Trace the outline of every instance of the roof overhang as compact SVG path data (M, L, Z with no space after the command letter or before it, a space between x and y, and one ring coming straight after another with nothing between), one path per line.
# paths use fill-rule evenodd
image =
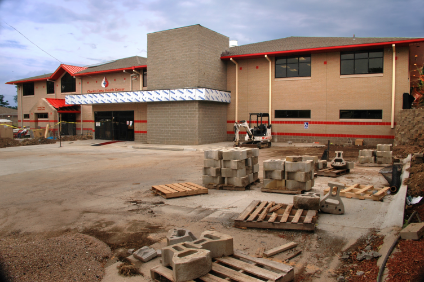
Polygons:
M407 46L412 43L424 42L424 38L418 38L420 39L405 40L374 43L364 44L344 45L340 46L320 47L315 48L301 49L280 51L268 52L254 53L250 54L234 55L222 56L221 59L224 60L230 60L231 58L236 59L249 59L253 58L264 57L265 55L270 56L274 56L290 54L315 53L319 53L331 51L339 51L349 49L353 49L374 48L390 46L395 43L398 46Z
M99 71L89 72L77 74L75 74L76 77L89 75L93 75L97 74L106 73L116 72L126 70L132 70L144 68L147 68L147 65L142 65L140 66L135 66L124 68L114 69Z

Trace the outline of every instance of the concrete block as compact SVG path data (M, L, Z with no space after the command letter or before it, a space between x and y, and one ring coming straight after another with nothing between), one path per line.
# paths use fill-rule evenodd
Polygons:
M377 157L376 159L376 163L379 164L391 164L392 162L392 158L381 157Z
M220 160L210 159L204 159L204 167L221 167L221 162Z
M252 148L251 151L252 149L252 153L253 157L259 157L259 152L261 151L257 148Z
M221 233L214 231L204 231L198 240L184 244L185 248L186 247L209 250L212 258L217 258L225 256L229 256L234 253L233 242L233 237L229 235Z
M402 239L404 239L419 240L424 234L424 222L420 222L422 223L411 223L400 232L400 235Z
M217 167L204 167L203 170L203 175L214 176L221 176L221 168Z
M327 161L325 160L319 160L318 163L318 169L320 170L326 168L327 168Z
M249 158L245 160L245 166L248 167L249 166L250 167L254 164L252 162L252 158Z
M167 265L172 267L174 281L177 282L186 281L196 279L208 273L212 268L212 260L211 255L209 250L201 249L188 248L183 245L185 243L180 243L175 245L169 246L162 249L162 265L166 267Z
M250 159L252 159L252 165L260 163L259 162L258 156L254 156Z
M255 181L259 179L259 174L260 173L256 172L254 173L253 174L253 181Z
M278 170L268 171L264 170L264 179L273 179L280 180L284 179L284 171L282 170Z
M231 177L225 178L225 184L228 185L233 185L239 187L244 187L251 183L249 183L249 178L247 174L246 176L242 177Z
M172 245L184 242L187 242L197 240L197 239L189 230L181 228L174 228L170 230L169 230L167 234L167 246Z
M250 166L246 167L246 173L249 174L253 173L253 166Z
M314 163L318 163L319 159L318 156L303 155L302 157L302 161L312 160Z
M253 167L253 173L259 172L259 164L254 164Z
M286 189L289 190L303 190L307 191L311 190L312 186L311 180L310 180L306 182L300 182L293 180L286 180Z
M239 169L223 168L222 167L221 172L222 177L243 177L247 175L246 170L246 168Z
M392 158L392 151L376 151L376 157L379 158L379 157Z
M391 149L392 144L377 144L377 151L390 151Z
M157 257L157 254L156 250L147 246L144 246L133 253L133 256L137 259L143 262L147 262Z
M202 182L204 185L211 184L223 184L224 182L224 178L220 176L215 176L203 175L202 178Z
M373 157L374 153L375 150L367 149L363 149L365 150L359 150L359 156L369 157Z
M222 156L224 160L244 160L248 158L247 155L247 151L245 150L239 150L231 149L229 150L223 150L222 152Z
M254 182L253 175L253 173L249 173L251 174L248 174L249 183L250 183Z
M265 179L263 180L264 186L264 188L269 189L285 189L285 180L279 180L269 179Z
M285 174L285 179L288 180L294 180L300 182L305 182L310 181L313 175L312 171L308 172L299 172L301 171L295 172L290 172L286 171Z
M294 162L286 161L285 164L285 170L291 172L301 171L304 172L310 172L313 168L313 163L310 159L309 161L301 162Z
M222 162L223 166L221 167L225 168L238 169L242 169L246 167L246 160L250 160L248 159L244 160L223 160Z
M345 210L344 209L344 205L339 194L342 189L345 189L345 186L337 184L328 183L328 184L330 188L330 192L326 194L320 202L320 209L322 212L334 214L344 214ZM336 194L334 196L333 193L334 189L336 190Z
M320 195L316 193L310 192L306 192L308 193L297 195L295 195L293 199L293 207L297 209L315 210L319 210L320 208Z
M354 167L354 162L348 162L347 160L346 164L346 168L349 169L353 169Z
M285 168L285 161L280 159L271 159L263 162L263 169L266 170L284 170Z
M371 157L359 156L358 161L360 164L369 163L374 163L374 157Z
M293 162L298 162L302 161L302 156L286 156L286 161Z
M204 153L204 158L207 159L211 159L218 160L222 159L223 151L219 149L212 149L208 150L205 150Z

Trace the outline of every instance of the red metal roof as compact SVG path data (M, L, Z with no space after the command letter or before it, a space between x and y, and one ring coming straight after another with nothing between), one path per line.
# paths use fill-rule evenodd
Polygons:
M65 107L70 107L74 105L69 105L65 104L65 99L48 98L45 98L53 107L57 109Z
M116 69L112 69L99 71L87 72L79 74L75 74L76 77L88 75L90 75L102 73L115 72L125 70L131 70L143 68L147 68L147 65L142 65L140 66L135 66L123 68Z

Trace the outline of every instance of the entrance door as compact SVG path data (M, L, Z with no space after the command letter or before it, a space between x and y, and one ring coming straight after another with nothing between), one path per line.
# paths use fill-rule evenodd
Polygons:
M61 121L64 121L64 123L61 123L61 135L76 135L76 114L74 113L62 113L61 116Z
M95 138L98 139L111 140L134 141L134 111L115 111L113 112L95 112Z

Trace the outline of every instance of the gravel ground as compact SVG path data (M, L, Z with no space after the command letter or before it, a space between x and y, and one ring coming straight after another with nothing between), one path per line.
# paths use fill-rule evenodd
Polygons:
M4 275L7 281L99 281L103 278L104 272L104 264L111 253L110 248L104 243L93 237L77 233L66 233L59 236L54 236L22 234L11 234L0 239L0 269L4 270Z

